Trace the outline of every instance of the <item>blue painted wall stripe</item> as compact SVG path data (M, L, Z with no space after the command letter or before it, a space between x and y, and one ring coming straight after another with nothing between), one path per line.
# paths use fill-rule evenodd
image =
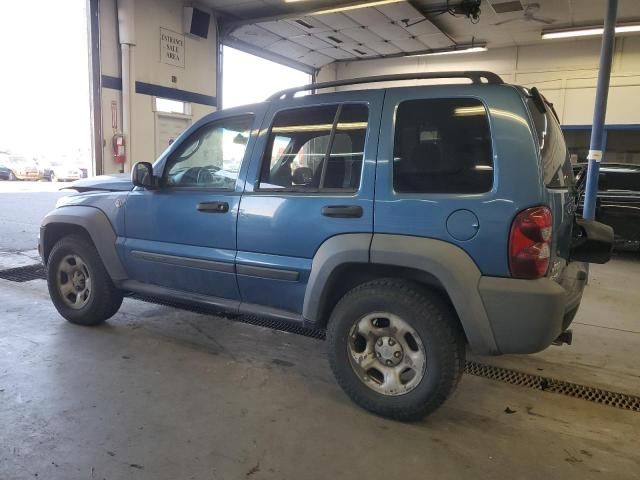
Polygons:
M176 100L201 104L216 107L217 105L217 97L188 91L142 82L136 82L135 91L137 93L165 98ZM103 88L122 90L122 82L121 78L106 75L102 75L101 79Z
M103 88L107 88L117 90L122 90L122 80L118 77L114 77L106 75L101 75L101 84Z
M176 100L201 104L216 107L217 105L217 101L216 97L188 91L141 82L136 81L136 93L151 95Z

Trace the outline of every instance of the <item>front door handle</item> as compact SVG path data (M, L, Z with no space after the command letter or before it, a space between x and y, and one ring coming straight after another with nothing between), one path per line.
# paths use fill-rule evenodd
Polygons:
M321 211L322 215L329 217L340 218L361 218L363 215L363 210L361 206L355 205L332 205L330 206L324 206Z
M227 202L217 201L212 202L202 202L197 205L197 210L201 212L208 213L227 213L229 210L229 205Z

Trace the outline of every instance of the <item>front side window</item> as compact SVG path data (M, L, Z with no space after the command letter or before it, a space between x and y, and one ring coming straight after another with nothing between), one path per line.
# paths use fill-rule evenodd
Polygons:
M355 191L359 188L368 118L368 107L360 104L346 104L303 108L283 111L275 115L261 169L259 190L267 190L313 192L339 190Z
M235 185L248 142L253 121L253 116L242 116L216 121L202 127L184 142L168 161L166 168L165 185L175 187L195 187L225 190L233 190Z
M493 164L491 148L491 138L486 108L479 100L465 98L451 99L423 99L404 101L397 107L394 146L393 179L394 190L399 193L433 193L462 194L483 193L491 190L493 182Z

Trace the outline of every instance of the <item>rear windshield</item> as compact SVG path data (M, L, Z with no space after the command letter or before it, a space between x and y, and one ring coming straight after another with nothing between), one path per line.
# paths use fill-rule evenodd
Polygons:
M560 127L555 117L547 106L545 114L540 111L532 98L527 97L527 104L532 116L537 140L540 148L545 186L552 188L569 188L574 186L574 177L568 150Z

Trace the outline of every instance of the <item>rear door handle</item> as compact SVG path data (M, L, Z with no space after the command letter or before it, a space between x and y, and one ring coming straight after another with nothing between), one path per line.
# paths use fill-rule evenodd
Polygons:
M363 210L361 206L353 205L332 205L330 206L324 206L321 211L322 215L329 217L340 218L361 218L363 215Z
M229 210L229 205L227 202L216 201L212 202L202 202L197 205L197 210L201 212L208 213L227 213Z

